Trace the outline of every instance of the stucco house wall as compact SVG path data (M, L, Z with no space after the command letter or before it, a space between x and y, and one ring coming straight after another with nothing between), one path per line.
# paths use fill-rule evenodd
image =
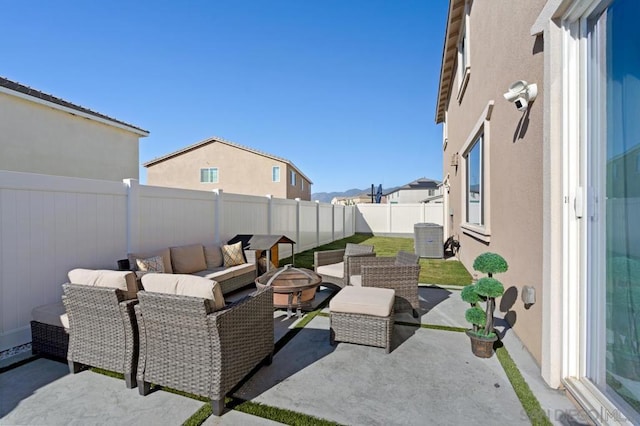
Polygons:
M469 14L466 22L469 76L466 87L459 96L460 74L453 72L453 81L445 108L444 121L443 177L448 186L445 212L448 216L447 236L454 235L460 242L459 258L473 274L472 264L476 256L486 251L496 252L504 256L509 264L509 271L498 277L505 286L506 292L498 306L512 325L515 331L537 361L541 361L542 330L541 325L542 305L537 303L526 309L520 299L522 286L534 286L538 300L542 300L542 258L543 144L543 40L530 36L530 28L546 2L542 0L514 0L508 3L491 1L476 1L467 3ZM484 127L484 191L485 227L478 232L471 227L466 227L466 161L464 149L475 139L476 131ZM518 79L539 85L538 97L525 113L518 111L514 105L503 98L510 84ZM453 0L452 4L463 7L466 2Z
M158 159L143 164L147 169L147 183L150 185L209 191L218 188L231 193L263 196L269 194L278 198L300 199L309 201L311 196L311 182L295 168L285 161L235 144L212 139ZM204 168L218 168L218 182L201 183L200 172ZM280 178L278 182L273 182L272 175L274 166L280 167ZM291 170L296 172L296 186L291 186Z
M128 178L138 179L139 174L138 142L140 137L147 136L148 132L97 117L67 108L4 88L0 93L0 170L118 181Z

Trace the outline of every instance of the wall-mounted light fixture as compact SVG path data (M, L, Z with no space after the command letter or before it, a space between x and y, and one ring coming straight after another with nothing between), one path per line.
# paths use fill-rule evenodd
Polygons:
M454 153L453 155L452 153L451 161L450 165L453 167L457 167L458 165L458 153Z
M534 82L530 84L523 80L519 80L511 84L507 92L503 94L504 98L509 102L513 102L519 111L526 111L530 103L534 101L537 96L537 86Z

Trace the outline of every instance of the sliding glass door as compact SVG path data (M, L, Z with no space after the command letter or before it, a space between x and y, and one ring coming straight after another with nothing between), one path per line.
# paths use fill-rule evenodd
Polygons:
M637 423L640 418L640 37L637 29L640 16L640 0L616 0L587 22L587 125L587 204L588 208L586 272L587 296L585 374L621 410L621 415Z

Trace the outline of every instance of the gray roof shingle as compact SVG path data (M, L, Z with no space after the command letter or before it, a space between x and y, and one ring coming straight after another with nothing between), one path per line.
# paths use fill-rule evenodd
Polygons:
M21 84L0 76L0 87L7 89L29 96L48 102L70 109L74 110L125 126L143 133L148 134L149 132L131 124L127 123L78 105L72 103L65 100L32 88L28 86Z

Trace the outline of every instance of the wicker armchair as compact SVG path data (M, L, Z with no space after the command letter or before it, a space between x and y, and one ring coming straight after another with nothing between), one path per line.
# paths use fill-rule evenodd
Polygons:
M68 283L63 285L63 301L69 321L69 342L67 358L71 374L79 372L83 365L96 367L123 374L127 388L133 388L137 385L135 377L138 357L138 333L134 311L137 300L131 298L131 293L124 289L126 284L119 288L103 286L114 280L135 286L135 275L130 272L81 270L76 276L92 277L87 284ZM75 270L68 273L71 281L82 281L72 278Z
M420 307L419 303L418 288L420 268L418 256L412 253L401 251L394 257L354 258L350 265L350 273L352 284L367 287L378 287L394 289L395 293L394 311L398 311L411 310L414 317L418 317Z
M218 416L223 413L225 395L244 378L247 374L264 360L267 364L271 364L274 348L273 306L273 291L270 287L258 291L235 303L218 310L206 298L142 291L138 294L140 303L135 309L140 331L140 354L138 370L139 391L141 395L149 394L151 383L210 398L214 415Z
M318 273L323 279L323 285L339 289L343 288L350 283L349 264L352 258L371 257L375 257L374 246L361 244L347 243L345 249L318 251L314 252L314 272Z

